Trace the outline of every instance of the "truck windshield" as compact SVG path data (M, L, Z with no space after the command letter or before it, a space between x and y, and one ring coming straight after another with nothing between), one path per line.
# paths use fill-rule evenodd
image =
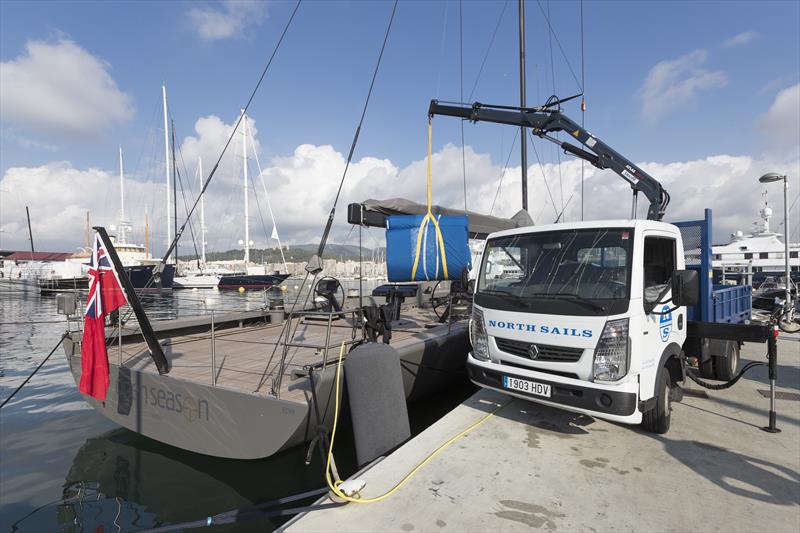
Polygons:
M626 311L629 295L632 230L598 228L565 230L514 235L490 239L486 245L476 293L476 303L498 308L528 309L539 303L549 303L547 312L558 314L614 314Z

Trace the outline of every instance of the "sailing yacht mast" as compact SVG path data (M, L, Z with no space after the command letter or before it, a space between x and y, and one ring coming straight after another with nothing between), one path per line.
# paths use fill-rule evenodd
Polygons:
M202 157L198 156L198 166L199 182L201 194L200 197L200 210L201 254L201 262L204 266L206 263L206 230L204 208L204 195L202 192L203 178Z
M244 250L244 256L245 272L250 260L249 216L248 195L248 176L247 153L247 137L246 133L247 129L247 118L242 108L242 123L243 127L242 132L242 140L243 173L244 185L244 211L245 227Z
M277 240L280 253L285 271L288 272L288 268L279 234L277 230L277 225L273 211L271 207L271 202L268 194L264 177L264 173L259 161L258 155L255 149L255 139L248 123L246 124L245 133L251 141L251 146L253 150L256 163L270 216L273 226L273 230L270 238Z
M165 162L166 199L166 211L167 217L166 219L167 233L166 245L168 249L171 244L172 240L171 218L170 211L171 206L170 185L170 171L171 165L170 154L169 133L168 114L166 90L165 84L162 84L163 117L164 125Z
M120 189L120 215L118 235L118 241L121 245L126 243L126 234L127 230L125 218L124 203L124 180L123 157L122 149L120 145L119 150L119 167Z
M526 104L525 43L525 21L524 0L518 0L519 16L519 62L520 92L520 107L524 108ZM521 150L521 167L522 199L522 209L527 211L528 207L527 160L527 145L526 128L520 126Z

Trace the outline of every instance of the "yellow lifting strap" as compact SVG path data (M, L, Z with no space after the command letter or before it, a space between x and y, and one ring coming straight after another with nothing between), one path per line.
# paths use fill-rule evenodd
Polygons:
M432 117L428 116L428 136L427 159L427 212L420 225L418 232L416 244L416 251L411 277L413 282L416 278L416 274L419 264L421 250L422 238L428 223L432 222L435 228L436 233L437 247L441 254L443 271L445 278L449 280L444 242L442 234L438 223L432 212L431 193L431 161L432 157L431 153L432 147Z

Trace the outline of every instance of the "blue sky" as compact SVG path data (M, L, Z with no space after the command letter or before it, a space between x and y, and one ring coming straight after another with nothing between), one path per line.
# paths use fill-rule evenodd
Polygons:
M791 170L798 155L793 141L780 147L764 118L780 93L800 83L800 2L637 2L585 1L584 6L585 73L588 129L635 161L671 164L722 155L788 163ZM131 168L143 169L160 122L160 84L166 82L179 140L193 134L197 118L213 115L230 124L248 95L292 8L294 3L142 2L0 2L0 59L5 65L25 57L27 42L71 43L102 62L118 91L127 95L123 111L97 103L98 128L77 133L26 120L3 103L0 173L7 176L10 168L35 168L57 161L68 161L73 169L99 168L114 173L117 145L124 145ZM336 2L304 1L263 87L249 111L257 125L261 162L290 156L299 145L332 146L337 153L347 153L391 7L387 2ZM429 99L459 100L459 3L401 1L356 155L388 160L401 171L424 157L426 112ZM580 91L566 60L580 77L580 3L527 1L528 100L532 105L553 93L564 96ZM472 99L509 105L518 101L517 2L510 1ZM464 2L463 9L464 98L468 97L504 4L499 1ZM466 142L477 153L490 157L491 169L505 162L513 128L470 123L465 128ZM442 150L447 143L460 144L459 121L439 117L434 123L434 151ZM550 64L550 36L542 11L548 12L567 61L555 43ZM557 162L555 151L536 141L545 162ZM204 20L216 27L201 28L198 13L212 16ZM580 115L577 103L566 106L573 119ZM147 182L146 172L137 170L132 178ZM10 227L2 239L17 244ZM10 215L15 206L3 204ZM336 171L326 178L337 181Z

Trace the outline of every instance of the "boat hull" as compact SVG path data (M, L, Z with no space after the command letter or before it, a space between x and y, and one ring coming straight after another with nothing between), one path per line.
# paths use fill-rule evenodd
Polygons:
M133 286L137 291L162 290L168 290L173 288L173 282L175 271L174 265L167 264L162 273L160 283L155 283L148 285L155 265L141 265L125 267L124 268ZM88 277L81 277L79 278L57 278L44 280L40 280L39 285L40 289L44 292L73 291L76 290L88 290Z
M190 289L194 288L201 289L214 289L218 287L220 276L208 275L195 275L191 276L178 276L173 279L173 289Z
M110 368L110 383L106 399L102 402L83 394L85 400L97 411L121 426L164 443L194 452L217 457L240 459L254 459L263 458L310 441L316 436L317 426L310 389L304 391L304 402L286 401L273 396L238 391L212 385L210 371L208 385L182 380L170 376L118 366L114 347L109 350ZM456 384L466 382L466 357L468 342L465 324L458 323L420 338L407 339L393 345L399 354L406 398L411 402ZM334 414L335 367L331 366L324 371L317 372L315 390L323 423L330 429ZM77 386L81 373L80 340L67 337L64 346L69 366ZM306 378L300 378L289 387L301 388L308 383Z
M288 274L276 274L272 275L225 275L220 278L218 286L219 290L238 290L239 288L250 289L268 289L272 287L280 285L284 280L288 278Z

